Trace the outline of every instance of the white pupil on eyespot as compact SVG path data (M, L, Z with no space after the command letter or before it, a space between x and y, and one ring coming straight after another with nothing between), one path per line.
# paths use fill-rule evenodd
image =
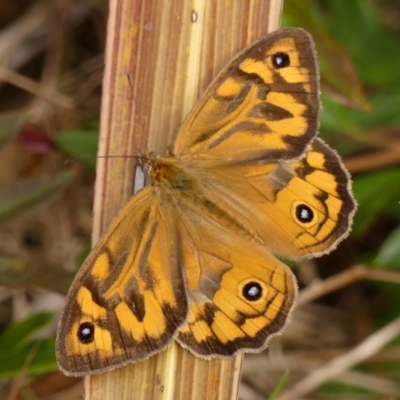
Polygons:
M91 329L87 328L83 328L81 333L83 336L87 336L91 334Z
M258 295L259 293L259 289L255 286L254 286L250 288L248 292L248 295L254 297Z
M309 211L306 209L302 209L301 212L301 218L304 220L308 220L310 217Z

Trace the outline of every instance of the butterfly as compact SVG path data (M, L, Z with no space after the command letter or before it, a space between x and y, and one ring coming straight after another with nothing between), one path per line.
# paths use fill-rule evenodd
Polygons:
M58 329L56 346L58 365L66 374L76 376L106 371L150 356L163 350L174 340L200 358L231 357L239 351L258 352L266 347L270 339L284 328L295 303L297 288L293 274L277 256L294 259L322 255L332 250L348 233L356 207L352 194L349 175L337 154L318 138L319 75L313 41L308 33L299 28L279 30L260 39L236 56L216 78L185 120L177 135L171 154L165 158L153 153L141 157L142 166L151 183L134 195L120 212L80 269L69 291Z

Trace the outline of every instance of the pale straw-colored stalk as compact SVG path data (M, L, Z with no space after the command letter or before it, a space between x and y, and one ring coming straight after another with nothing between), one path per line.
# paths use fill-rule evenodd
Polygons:
M99 155L135 155L137 151L145 153L147 149L166 154L167 146L171 145L182 121L216 74L235 54L256 39L279 27L282 4L281 0L218 1L198 0L111 0L109 17L101 116L101 130ZM102 374L85 378L85 399L172 399L176 400L205 399L235 399L237 396L241 365L241 354L231 359L206 361L195 357L175 343L169 349L142 362L136 363ZM97 241L117 212L133 193L135 158L98 158L94 213L93 243Z

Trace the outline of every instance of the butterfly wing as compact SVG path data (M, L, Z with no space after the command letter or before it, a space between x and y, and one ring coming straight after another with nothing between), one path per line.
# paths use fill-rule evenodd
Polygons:
M318 125L319 95L318 74L313 43L309 34L302 29L294 28L275 32L261 39L238 55L218 76L184 122L179 132L172 152L179 158L195 160L203 159L210 163L247 164L266 160L273 161L299 157L316 134Z
M315 139L318 126L319 96L319 74L312 40L308 33L297 27L279 31L267 36L245 50L220 74L186 120L177 138L174 151L177 157L201 179L205 196L237 219L245 233L253 233L271 251L278 255L293 258L305 256L316 256L330 251L348 232L356 206L352 195L349 176L337 155L326 145Z
M116 218L109 229L89 256L78 273L66 299L66 306L59 325L57 337L57 357L60 368L67 374L76 376L108 370L128 363L146 358L166 347L175 337L178 329L186 319L188 311L184 281L182 274L183 269L181 252L176 239L175 226L169 213L169 208L160 206L162 199L154 187L148 187L136 194Z
M351 181L337 154L319 139L315 139L303 157L297 160L261 165L261 164L212 168L199 168L192 166L203 185L202 190L205 197L214 203L217 210L224 210L225 215L230 217L221 218L221 212L215 212L211 217L243 237L249 236L257 237L262 244L274 254L290 258L321 255L333 249L348 233L356 207L351 191ZM233 218L236 224L230 223Z
M276 334L280 332L287 321L295 300L297 290L293 275L289 269L258 243L244 239L215 221L199 206L185 202L187 205L180 205L180 215L185 215L185 219L175 218L179 226L181 246L184 250L182 254L184 259L189 305L189 311L187 323L181 327L177 340L196 355L208 358L219 356L231 356L239 350L246 351L260 351L266 347L269 340Z
M303 157L297 160L279 163L275 165L273 170L266 174L261 173L262 166L257 166L251 171L244 171L240 173L242 183L247 185L248 189L242 193L242 199L248 203L257 216L253 225L255 230L265 243L266 247L276 254L290 258L297 258L305 256L318 256L333 250L341 240L346 237L351 226L356 204L351 193L351 182L349 176L337 154L319 139L315 139Z

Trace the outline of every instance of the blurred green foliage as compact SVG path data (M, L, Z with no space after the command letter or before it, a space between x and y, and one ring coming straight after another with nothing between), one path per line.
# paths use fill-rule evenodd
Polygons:
M0 338L0 378L12 377L22 373L29 374L40 374L57 368L55 357L55 338L38 339L33 336L51 322L54 316L50 313L39 313L10 326L1 333Z
M321 59L321 54L336 57L343 57L342 51L327 53L324 49L325 43L321 38L329 38L328 47L333 40L344 51L353 63L359 80L366 94L365 102L361 102L355 109L339 103L323 91L322 99L323 107L320 117L320 136L333 143L335 148L343 155L357 152L361 154L388 147L395 143L399 144L400 106L400 40L396 35L384 26L382 21L383 3L376 1L354 0L308 0L302 1L286 0L283 17L284 25L299 26L305 27L316 38L316 45L319 56L319 63L323 65L332 64L336 66L338 75L345 60L341 58L339 63L334 59ZM366 232L379 217L385 216L396 225L400 225L400 167L396 166L353 175L355 197L359 204L352 231L353 236L359 236ZM399 253L386 251L385 265L390 266L400 265ZM344 78L337 97L349 95L347 89L348 81ZM357 98L344 102L357 104ZM324 81L324 69L321 67L322 81ZM365 108L367 103L371 104L371 109ZM387 240L393 241L389 235ZM381 251L377 248L376 255Z
M371 268L399 270L400 263L400 165L369 167L368 154L395 148L400 148L400 42L399 33L384 25L386 14L398 10L398 2L389 0L384 2L368 0L286 0L283 17L283 25L305 27L315 39L321 69L323 110L320 115L320 136L329 142L344 156L364 156L364 170L353 174L353 189L358 205L350 240L355 244L354 263L367 263ZM360 318L369 321L375 329L400 316L400 292L397 284L373 281L363 283L365 291L369 293L369 299L360 311ZM346 396L368 394L364 398L379 399L383 395L337 382L332 382L319 388L318 392L322 399L325 394ZM393 377L400 372L400 361L373 363L372 374L379 370ZM371 371L371 365L363 364L356 367L358 371ZM349 59L353 66L355 75L347 69ZM355 85L355 90L349 90L348 85ZM340 79L332 79L330 75L337 75Z
M91 129L83 130L85 129L74 129L76 130L60 131L55 138L55 142L58 147L72 158L78 157L80 162L90 168L95 170L96 164L96 159L98 143L98 131Z

